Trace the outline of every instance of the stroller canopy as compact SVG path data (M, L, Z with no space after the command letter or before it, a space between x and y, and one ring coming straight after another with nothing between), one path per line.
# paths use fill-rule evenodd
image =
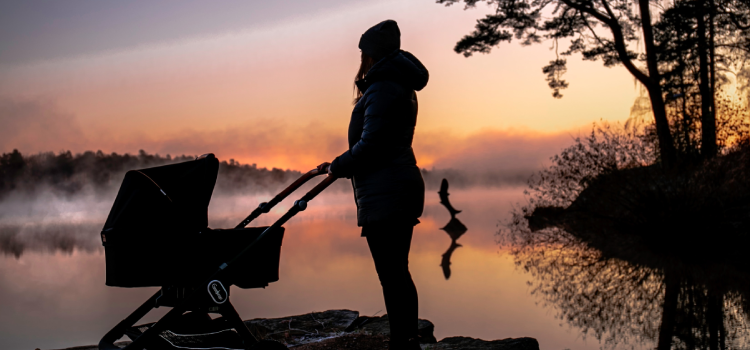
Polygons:
M219 162L213 154L209 154L192 161L132 171L127 172L106 222L103 231L148 231L168 229L174 232L180 230L201 230L208 226L207 210L217 177Z

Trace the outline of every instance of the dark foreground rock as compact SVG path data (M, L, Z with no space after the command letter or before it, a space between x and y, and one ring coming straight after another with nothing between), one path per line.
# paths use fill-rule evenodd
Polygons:
M501 340L486 341L484 340L458 336L445 338L429 349L442 350L456 350L463 349L486 350L539 350L539 345L536 339L527 337L519 338L509 338Z
M470 349L477 350L539 350L538 342L532 338L523 338L486 341L479 339L464 337L451 337L434 344L421 344L423 350L466 350ZM370 350L388 350L389 337L381 335L347 334L342 336L304 345L298 347L294 347L295 350L320 350L343 349Z
M389 337L382 335L352 334L346 334L341 336L295 347L292 349L299 350L320 350L343 349L370 350L388 350Z
M252 319L245 322L248 327L258 338L274 340L291 347L321 340L345 334L346 329L359 318L359 312L348 310L329 310L322 312L316 312L305 314L280 318L266 319Z
M346 310L330 310L280 318L246 320L246 325L260 339L273 340L298 350L348 349L371 350L388 348L389 334L388 316L377 317L359 316L358 311ZM488 341L465 337L449 337L438 342L434 336L434 326L430 321L419 319L419 333L423 349L446 350L490 350L539 350L539 345L534 338L519 338ZM189 341L193 349L211 348L211 344L200 345L200 335L187 335L183 341ZM64 350L98 350L97 345L69 348ZM124 346L130 342L118 342L117 346ZM176 344L179 340L172 338L171 341Z
M376 317L360 316L345 329L346 332L355 332L373 335L381 335L389 337L390 333L388 315L385 315L381 317ZM421 342L427 344L438 342L434 336L434 323L424 319L418 319L418 332Z

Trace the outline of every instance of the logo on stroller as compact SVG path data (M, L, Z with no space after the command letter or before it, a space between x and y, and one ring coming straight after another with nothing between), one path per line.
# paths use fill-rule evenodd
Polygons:
M208 292L211 297L216 304L221 304L226 302L228 295L227 291L221 282L217 280L212 280L208 285Z

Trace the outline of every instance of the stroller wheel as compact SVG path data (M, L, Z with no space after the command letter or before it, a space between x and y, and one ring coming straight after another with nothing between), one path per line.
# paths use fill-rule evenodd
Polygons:
M251 350L285 350L289 349L286 346L279 342L271 340L261 340L253 346L252 345Z

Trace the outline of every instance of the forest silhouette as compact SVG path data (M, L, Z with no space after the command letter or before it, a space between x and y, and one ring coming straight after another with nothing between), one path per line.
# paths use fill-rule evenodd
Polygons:
M513 212L513 219L498 234L501 244L510 250L517 265L533 275L534 292L558 311L558 317L609 347L653 343L658 350L748 348L750 265L745 257L750 237L750 117L745 96L750 89L750 71L745 65L750 56L750 2L731 0L627 1L605 0L486 0L493 12L478 20L474 31L460 39L453 50L468 57L475 53L489 53L494 46L517 39L524 45L550 42L555 56L542 70L555 98L563 98L561 91L570 85L563 79L568 57L578 53L585 60L601 60L606 67L623 66L644 92L631 109L631 117L625 125L596 124L590 136L576 139L575 144L552 158L552 165L529 180L528 201ZM483 1L463 0L468 9ZM461 0L437 0L448 6Z
M0 199L13 191L29 195L41 190L51 190L62 195L75 195L87 189L91 189L97 193L111 195L118 187L127 171L132 170L194 160L196 156L181 155L174 157L148 153L142 150L136 155L98 152L89 151L77 154L67 151L56 154L51 152L41 153L24 156L18 150L0 155ZM232 159L220 163L219 179L216 185L216 192L267 191L275 191L301 175L300 171L290 170L260 168L255 165L242 164Z
M136 155L114 153L106 154L101 151L91 151L75 154L70 151L56 153L48 152L26 155L16 150L0 155L0 200L12 193L17 193L30 198L42 191L51 191L59 195L73 196L89 190L100 195L113 196L127 171L186 161L195 159L196 155L162 156L141 150ZM280 191L302 174L300 169L284 169L259 167L255 164L243 164L231 159L221 161L215 190L217 194L268 193ZM508 176L503 174L483 173L479 174L447 168L449 169L421 169L427 189L438 189L443 178L450 177L454 188L465 188L477 186L495 187L502 186L517 186L523 184L524 176ZM342 181L333 185L329 190L350 191L352 187Z
M741 144L706 162L667 170L654 163L653 144L617 128L599 127L593 133L553 158L553 165L530 179L527 204L514 211L512 220L498 234L501 244L510 250L517 265L533 275L533 292L557 310L560 318L611 348L625 344L656 343L658 349L713 349L744 348L750 341L750 335L745 331L750 324L750 265L746 258L750 235L750 146Z

